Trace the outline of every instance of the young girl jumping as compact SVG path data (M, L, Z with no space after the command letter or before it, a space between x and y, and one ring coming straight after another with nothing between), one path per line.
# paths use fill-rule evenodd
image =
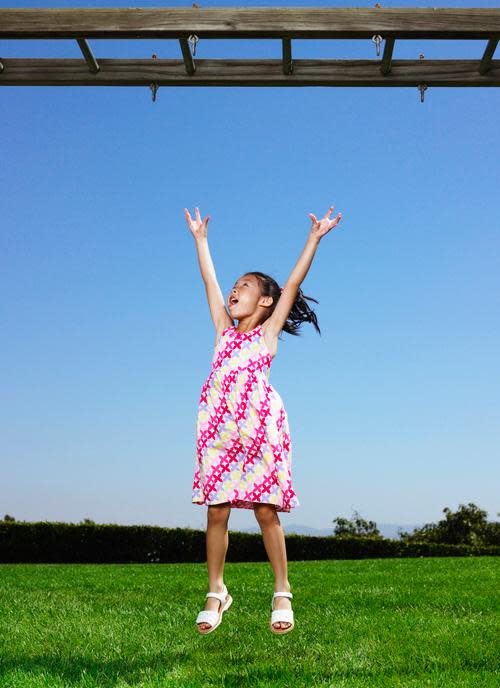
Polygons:
M300 287L309 269L321 238L340 222L341 213L331 220L332 206L320 221L310 212L312 224L305 247L283 288L270 276L258 271L247 272L236 281L227 298L227 306L218 283L207 240L209 215L202 222L198 206L195 219L184 209L189 229L194 237L212 319L217 332L211 371L202 388L196 424L196 460L192 496L192 503L208 506L206 542L208 581L205 609L199 613L196 622L199 632L205 634L212 632L220 625L223 613L233 601L223 581L225 558L228 546L228 523L231 507L253 509L262 532L264 545L275 576L270 629L275 633L283 634L292 630L294 626L284 533L277 512L287 512L300 504L292 485L291 474L292 447L287 414L281 397L268 381L271 363L276 354L279 334L283 331L296 336L302 322L311 322L320 334L317 318L305 300L319 301L303 294Z

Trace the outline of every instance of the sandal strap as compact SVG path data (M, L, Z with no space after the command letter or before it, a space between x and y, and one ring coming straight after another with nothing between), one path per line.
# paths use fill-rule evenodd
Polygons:
M224 603L228 594L228 592L226 586L224 585L223 591L220 593L214 592L210 592L206 593L206 598L212 597L217 599L222 603Z
M285 591L283 592L275 592L273 595L273 601L274 599L274 598L279 596L284 597L293 598L293 594L290 592Z
M197 615L196 623L208 623L213 626L218 621L219 617L219 613L214 611L208 610L204 610L199 612L198 617Z
M293 610L281 609L283 610L273 610L271 617L271 623L273 624L277 622L283 622L294 623L294 615Z

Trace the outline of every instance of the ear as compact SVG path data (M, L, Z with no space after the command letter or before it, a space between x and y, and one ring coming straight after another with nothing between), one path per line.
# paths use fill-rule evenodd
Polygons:
M273 297L271 296L265 296L261 297L261 304L265 306L272 306L273 302Z

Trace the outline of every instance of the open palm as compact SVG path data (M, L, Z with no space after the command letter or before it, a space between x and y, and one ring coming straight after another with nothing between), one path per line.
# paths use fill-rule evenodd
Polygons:
M340 222L342 216L340 212L334 219L330 219L329 217L333 210L334 206L331 206L325 215L322 219L318 221L315 215L309 212L309 217L311 218L312 222L311 232L315 237L319 239L326 234L332 229Z
M188 225L189 229L192 233L195 239L200 238L206 238L207 234L208 222L211 216L206 216L202 222L198 206L195 209L196 218L194 221L186 207L184 210L185 215Z

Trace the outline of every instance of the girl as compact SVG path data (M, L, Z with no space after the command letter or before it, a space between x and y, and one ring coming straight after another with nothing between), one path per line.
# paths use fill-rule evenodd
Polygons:
M279 334L282 330L296 336L301 322L311 322L320 334L316 316L305 300L319 301L303 295L300 286L309 269L321 238L340 222L341 213L331 220L332 206L320 221L311 213L312 226L305 247L283 288L269 275L256 271L245 273L236 281L227 298L227 309L216 276L207 241L208 215L203 222L196 206L196 220L184 209L189 229L194 237L212 319L216 330L216 339L211 371L202 388L196 425L197 451L192 497L192 503L208 506L206 543L208 576L208 591L205 609L199 613L196 622L199 632L205 634L212 632L221 622L223 613L233 602L223 581L224 564L228 545L228 523L231 507L253 509L262 532L264 544L275 578L270 627L273 632L283 634L294 628L284 534L277 512L287 512L300 505L291 482L291 440L287 414L280 395L268 382L271 363L276 354Z

